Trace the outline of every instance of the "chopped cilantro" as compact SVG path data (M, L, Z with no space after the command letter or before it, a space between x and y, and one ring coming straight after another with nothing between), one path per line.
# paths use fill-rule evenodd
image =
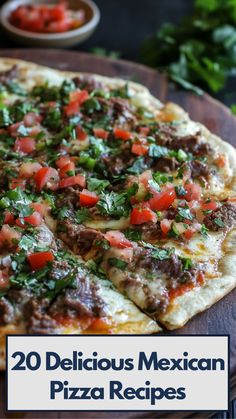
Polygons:
M158 158L167 156L169 154L169 150L165 147L154 144L151 144L149 148L149 152L148 153L150 157Z
M146 170L148 167L143 157L138 157L134 162L127 170L128 173L135 174L139 174Z
M201 232L202 236L206 237L208 235L208 231L209 231L207 227L206 228L205 224L202 224L201 227Z
M9 126L12 122L12 121L9 111L7 107L4 107L0 109L0 127L4 127Z
M117 218L119 218L123 216L128 216L130 208L130 206L128 202L127 201L127 195L126 193L122 193L120 194L112 191L111 193L106 193L102 192L100 198L99 202L96 205L99 211L102 215L108 215Z
M26 94L26 92L24 88L17 83L12 81L9 81L7 84L8 91L11 93L21 96L25 96Z
M153 175L152 174L154 180L160 185L162 185L168 182L169 182L173 181L173 177L160 172L154 172Z
M152 252L152 257L153 257L160 260L164 260L169 258L174 252L174 248L163 248L157 247L149 243L142 241L141 243L143 247L144 247L151 250Z
M87 182L88 189L89 191L93 191L99 194L100 193L105 190L109 183L107 180L103 180L95 178L89 178Z
M175 187L175 191L177 195L177 196L181 197L186 195L187 193L186 189L182 186L180 185L181 186L177 186Z
M193 261L189 258L185 258L181 257L181 259L184 271L185 270L189 270L193 265Z
M226 226L225 225L223 221L219 218L215 218L214 221L214 223L218 226L222 228Z
M91 216L89 210L86 208L82 208L78 210L77 210L75 214L75 221L80 224L80 223L84 223L83 222L91 219Z
M101 106L100 102L96 99L94 98L90 98L84 102L82 106L82 110L87 114L91 114L95 112L97 112L101 110Z
M113 257L114 258L109 258L108 261L109 265L117 268L123 271L124 270L125 270L128 264L124 261L120 259Z
M129 228L123 231L124 235L125 233L126 238L132 241L140 241L141 239L141 234L138 230Z
M57 130L60 128L61 124L61 113L58 107L49 107L47 110L46 116L43 121L43 125L50 129Z
M178 208L178 213L176 217L176 221L181 221L185 219L192 221L193 219L193 215L191 213L189 208Z

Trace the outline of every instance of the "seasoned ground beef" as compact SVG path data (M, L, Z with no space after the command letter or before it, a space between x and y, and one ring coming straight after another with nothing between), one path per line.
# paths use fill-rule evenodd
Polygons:
M100 317L105 315L105 304L104 302L98 293L99 289L99 285L94 283L83 273L78 273L76 280L76 284L75 289L66 289L64 294L60 294L53 304L50 306L49 313L53 316L59 315L57 313L71 317Z
M46 311L50 304L48 299L40 300L32 299L25 305L25 310L26 328L28 333L37 334L54 334L58 332L58 326L56 322L52 317L48 315Z
M71 209L73 209L79 207L79 197L81 189L79 186L72 186L74 187L69 187L65 190L59 191L61 192L57 194L57 206L60 208L65 206Z
M189 152L195 155L200 156L205 156L209 153L211 149L209 145L201 140L200 136L196 134L197 135L190 135L182 137L174 137L168 142L167 147L168 147L175 150L183 149L184 151Z
M18 77L18 70L17 65L14 65L13 67L6 71L4 71L0 72L0 82L1 84L5 84L9 82Z
M150 241L149 240L153 241L157 240L161 238L161 230L160 225L161 224L157 223L147 222L149 223L145 223L139 226L139 230L142 236L142 240L146 241Z
M179 163L176 159L175 157L163 157L161 158L156 160L152 166L152 168L156 171L167 172L174 171L179 167Z
M234 205L230 203L225 203L219 208L206 216L203 221L207 228L211 231L216 231L233 227L236 223L236 205Z
M95 90L100 89L103 87L101 82L98 81L93 78L95 77L87 76L81 76L73 78L73 82L75 83L76 87L82 90L86 90L90 93Z
M117 155L106 155L102 156L100 160L105 166L108 173L111 177L116 176L121 174L125 171L127 167L131 166L135 159L134 155L131 152L131 148L129 142L123 142L121 145L120 150L121 152Z
M15 312L14 307L10 301L7 298L3 297L0 300L0 325L5 325L14 322Z
M82 225L75 224L69 220L64 220L59 223L58 227L59 233L60 238L76 253L82 255L86 254L92 247L95 240L102 240L103 238L102 233L94 229L88 228Z
M194 178L199 178L201 177L208 178L210 174L210 170L209 166L198 160L194 160L190 162L188 164L191 171L191 177Z

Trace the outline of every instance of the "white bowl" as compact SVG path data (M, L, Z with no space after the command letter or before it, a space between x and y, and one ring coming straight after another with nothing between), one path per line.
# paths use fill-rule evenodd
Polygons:
M67 0L68 6L71 10L85 9L86 23L80 27L66 32L60 33L45 34L35 33L16 28L15 26L10 23L9 19L12 12L14 10L20 5L31 4L55 4L59 1L51 0L10 0L1 7L0 14L0 23L9 36L17 43L32 46L49 48L54 47L69 47L81 43L91 36L100 21L100 12L96 4L91 0Z

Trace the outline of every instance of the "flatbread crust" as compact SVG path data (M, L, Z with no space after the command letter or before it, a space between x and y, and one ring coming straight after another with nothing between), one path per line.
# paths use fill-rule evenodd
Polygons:
M160 318L161 322L169 329L173 329L181 327L192 317L196 314L206 309L230 292L236 285L236 228L228 233L223 244L224 254L219 264L220 275L216 278L208 281L204 286L197 287L174 300L171 307L168 312ZM230 189L232 196L236 189L236 151L232 146L213 134L205 127L199 123L191 121L185 111L177 105L171 103L164 105L157 99L152 96L146 87L133 82L129 82L129 85L135 94L135 100L152 111L157 113L161 112L174 114L176 118L194 127L195 131L200 130L206 141L216 150L227 155L232 178ZM20 81L25 87L30 89L35 83L41 84L46 81L52 84L60 83L66 77L74 77L83 74L72 72L63 72L32 63L10 58L2 58L0 61L0 71L6 70L14 65L18 65L20 72ZM97 80L112 88L116 88L124 84L124 80L120 79L113 79L98 75L90 74ZM3 330L5 334L8 329ZM135 330L131 328L132 334Z

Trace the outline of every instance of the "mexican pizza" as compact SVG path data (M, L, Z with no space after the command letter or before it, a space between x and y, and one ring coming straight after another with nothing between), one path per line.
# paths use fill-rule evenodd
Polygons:
M202 125L192 121L180 107L171 103L164 105L152 96L146 88L136 83L89 74L62 72L27 62L0 58L0 322L1 367L4 368L4 336L8 333L34 333L38 334L65 333L156 333L163 326L170 330L181 327L193 316L209 307L233 289L236 285L235 265L236 261L236 152L234 148L211 133Z

